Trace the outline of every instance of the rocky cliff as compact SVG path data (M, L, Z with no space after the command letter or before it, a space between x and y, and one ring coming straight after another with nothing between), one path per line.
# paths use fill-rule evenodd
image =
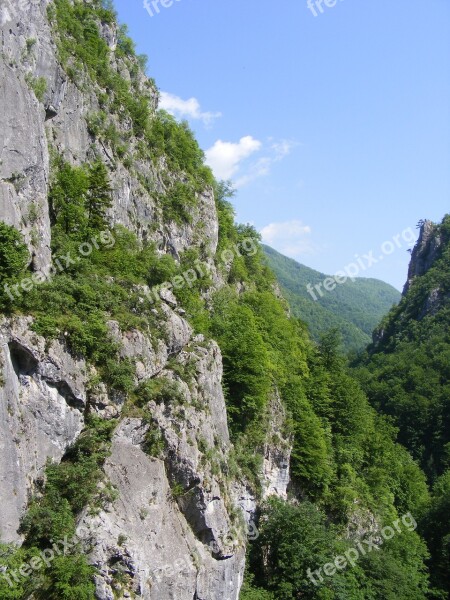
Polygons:
M411 254L411 259L408 271L408 277L403 292L404 296L408 292L414 279L423 275L430 269L439 256L443 241L438 226L430 220L426 220L420 223L420 231L418 240Z
M194 333L173 296L166 291L156 311L160 334L124 328L112 318L108 322L109 334L119 348L120 357L135 364L134 386L157 380L175 391L170 398L148 404L151 421L138 414L123 414L126 399L99 380L95 367L65 344L64 336L49 340L34 331L32 316L4 316L0 323L0 420L2 456L0 462L0 541L19 543L25 538L19 525L32 499L42 494L47 463L58 464L81 436L88 413L116 423L101 485L115 489L95 512L87 506L78 516L77 529L84 532L90 563L96 567L96 598L137 597L148 599L238 600L245 564L246 527L256 507L255 496L241 477L226 472L231 446L222 383L222 355L216 343ZM153 242L160 256L168 254L177 262L185 251L199 249L209 267L214 290L224 282L213 261L217 249L219 226L212 186L197 188L188 219L168 218L160 199L185 180L164 155L148 158L142 150L142 142L135 134L136 123L120 107L114 111L104 109L108 89L86 69L78 69L71 59L63 60L62 40L55 26L55 8L50 0L2 0L0 7L1 45L0 74L0 220L21 231L30 253L30 272L47 274L52 266L52 234L53 208L49 200L52 177L52 160L57 156L77 167L99 158L108 168L113 201L107 215L111 227L121 225L134 233L141 242ZM100 18L94 23L108 49L108 71L144 99L150 115L157 110L158 91L134 60L116 52L120 41L115 23ZM267 441L262 479L264 493L285 496L289 475L289 441L278 451ZM147 452L150 433L160 441L157 451ZM281 407L274 409L279 423L269 435L273 438L284 419Z

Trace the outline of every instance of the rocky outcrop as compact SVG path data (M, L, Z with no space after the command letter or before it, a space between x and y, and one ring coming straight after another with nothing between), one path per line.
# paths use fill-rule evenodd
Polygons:
M412 252L407 281L404 287L403 296L408 292L414 279L423 275L427 272L437 259L442 245L442 240L440 235L438 226L429 220L425 220L421 225L419 237L417 242Z
M94 368L71 355L62 338L51 342L32 332L32 318L13 318L0 320L0 472L0 541L20 543L19 524L33 495L42 482L46 461L60 462L83 429L87 412L118 422L109 457L104 466L105 476L117 491L116 498L94 514L87 508L79 520L79 531L85 526L89 559L97 568L97 599L104 600L121 596L165 600L237 600L244 573L246 532L238 507L248 524L256 512L256 498L243 482L235 481L229 471L230 441L222 382L222 358L218 345L194 334L173 294L166 288L151 308L152 327L125 331L112 317L107 323L111 338L119 346L119 357L135 365L135 387L153 384L166 391L140 406L133 406L133 419L125 412L126 396L107 389ZM92 132L92 119L100 110L98 85L81 72L74 82L59 62L55 35L46 13L52 0L1 0L0 11L0 219L22 231L29 249L31 270L48 272L51 267L51 209L48 200L51 179L50 150L78 166L99 156L109 167L113 201L109 216L111 225L122 225L135 233L139 240L154 241L159 254L171 254L177 261L188 248L200 257L213 282L205 297L223 284L222 273L216 270L213 258L218 246L218 221L214 193L209 187L198 194L188 222L180 223L165 219L160 199L180 174L171 174L165 160L143 160L137 151L138 141L130 134L130 123L108 114L111 124L129 140L128 156L119 158L108 141ZM285 497L289 474L290 443L278 436L285 416L280 404L274 401L274 420L266 443L264 468L262 473L264 496L275 494ZM139 71L133 80L148 101L151 111L157 108L158 93L153 83ZM113 50L117 43L117 30L107 23L98 23L104 39ZM111 67L130 82L130 64L111 55ZM142 286L142 303L151 292ZM134 157L132 169L126 158Z
M34 269L47 272L51 264L50 245L50 222L48 204L49 155L45 130L45 109L37 99L31 85L33 77L29 54L30 40L35 40L43 33L41 47L39 54L43 56L49 50L49 29L44 17L46 3L5 0L0 7L0 104L2 108L0 112L0 216L2 220L22 231L29 246Z
M200 336L192 339L192 329L169 308L167 315L168 335L164 352L154 352L151 339L139 332L122 332L115 321L110 322L111 332L122 345L122 356L140 361L143 381L153 377L170 382L172 392L161 402L151 401L146 408L152 419L123 419L113 438L111 454L104 467L105 475L117 492L116 500L94 515L87 509L80 519L79 528L88 531L87 550L90 561L99 569L96 578L98 599L113 600L118 592L150 599L162 598L218 600L238 598L245 562L245 533L241 521L234 514L231 486L224 473L231 448L222 385L222 360L219 347ZM1 366L0 417L2 456L0 463L0 496L3 507L0 532L2 541L20 541L19 524L48 460L59 462L83 429L86 404L94 411L101 401L86 392L88 371L84 362L74 359L59 341L49 342L31 331L32 319L23 317L3 320L0 327ZM105 389L103 411L96 411L106 418L119 417L120 407L111 402ZM150 430L157 431L163 442L159 456L152 456L147 440ZM178 351L168 371L169 347Z
M197 195L197 207L192 211L190 223L164 222L156 198L165 193L167 181L173 179L164 161L156 165L150 161L134 160L133 170L125 166L105 140L96 137L90 132L89 120L101 110L97 95L103 91L81 75L77 84L73 83L59 64L51 27L47 19L48 0L4 0L0 9L0 33L2 57L0 61L0 94L2 110L0 116L0 218L23 232L29 247L34 269L47 272L51 265L50 243L51 237L48 201L49 177L48 139L52 148L72 163L81 164L99 156L111 167L110 175L113 192L113 205L109 216L112 224L121 224L137 234L140 239L153 240L162 252L171 253L176 259L187 249L202 245L205 252L210 255L214 254L218 241L218 224L214 196L210 188ZM139 73L135 82L154 110L157 106L158 92L143 74ZM111 27L102 23L102 35L112 49L116 43L116 31ZM128 125L121 123L117 117L110 115L111 124L128 138ZM131 80L126 64L113 62L113 67L126 79ZM38 99L32 88L37 81L44 82L45 88L42 98ZM127 156L138 154L135 140L131 139Z
M7 542L21 540L17 530L37 480L42 474L46 463L49 459L59 462L67 449L77 438L83 428L86 399L86 369L83 361L76 361L58 341L47 347L45 339L30 331L31 320L27 318L17 318L12 320L3 320L0 324L0 500L2 508L0 523L0 538Z
M112 454L105 467L105 472L118 491L119 499L106 510L93 517L86 515L80 524L92 537L93 549L90 560L98 567L100 574L97 578L97 597L102 600L114 600L114 591L129 597L134 593L146 600L169 598L188 600L195 598L206 600L238 600L245 552L242 546L237 546L232 555L223 560L216 560L209 549L196 538L178 505L168 481L163 461L147 456L141 448L145 432L139 420L128 420L123 422L114 439Z
M263 490L263 497L265 498L274 495L287 500L287 491L290 480L289 470L290 466L290 460L292 449L292 439L286 436L282 433L285 428L286 418L286 411L277 391L273 396L268 408L270 416L268 420L270 427L268 432L264 449L264 457L262 478Z
M161 402L151 401L146 408L152 422L136 418L123 420L114 436L111 455L105 465L105 474L117 491L117 500L93 517L87 511L79 523L80 530L87 531L91 551L90 560L98 568L97 597L103 600L114 600L114 593L133 594L148 600L163 598L217 600L237 600L245 562L245 534L240 521L231 519L233 508L230 486L222 472L230 447L225 406L221 384L222 366L220 352L214 343L206 344L200 337L193 340L191 350L182 352L177 358L179 369L161 372L158 377L179 386ZM158 450L148 442L155 431L163 444ZM174 375L181 369L187 369L189 364L191 377Z
M403 295L405 296L411 288L415 280L427 274L440 258L443 250L448 242L447 235L442 225L438 225L430 221L422 221L419 238L412 252L408 273L408 278L404 288ZM450 292L444 282L433 281L428 288L416 315L417 320L421 321L427 316L436 314L450 298Z

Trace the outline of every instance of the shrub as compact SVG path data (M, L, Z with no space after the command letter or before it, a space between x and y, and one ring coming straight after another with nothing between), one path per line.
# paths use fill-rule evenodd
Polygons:
M47 80L43 77L38 77L36 78L29 74L26 74L26 81L35 94L36 97L41 103L44 99L44 97L47 90Z
M134 393L137 405L142 407L153 401L159 404L173 404L182 403L184 400L184 396L178 383L162 377L157 379L152 379L140 384Z
M179 224L192 222L192 211L197 204L195 193L191 185L181 182L175 182L165 195L162 200L164 219L167 221L173 221Z
M49 569L45 571L45 579L37 598L43 600L47 599L52 600L92 600L95 596L96 587L93 578L95 571L94 567L88 564L86 556L78 554L74 555L58 556L54 558Z
M20 280L21 276L25 274L25 270L29 257L28 251L25 244L22 236L15 228L0 221L0 309L10 308L12 300L8 294L6 286L11 286Z
M157 426L152 424L150 428L145 437L144 446L144 451L150 456L156 458L161 458L166 447L166 442L164 437L161 431Z

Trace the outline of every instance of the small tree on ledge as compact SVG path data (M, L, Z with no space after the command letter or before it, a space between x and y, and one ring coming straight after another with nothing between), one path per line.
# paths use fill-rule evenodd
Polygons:
M88 228L91 231L100 231L104 229L108 226L107 215L107 211L112 207L112 189L109 181L107 167L99 160L89 167L89 190L87 196Z

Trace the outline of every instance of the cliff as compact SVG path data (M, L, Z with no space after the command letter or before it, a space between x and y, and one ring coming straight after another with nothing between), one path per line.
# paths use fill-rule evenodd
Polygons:
M158 330L123 329L115 319L108 320L109 335L119 348L119 359L134 364L133 387L155 380L173 392L161 401L150 400L145 409L152 419L122 414L126 398L99 380L92 386L97 369L58 334L52 341L33 331L33 316L4 316L0 324L1 373L0 418L2 457L0 463L0 541L20 543L27 537L20 525L33 499L42 497L47 464L58 465L79 440L90 414L115 423L100 485L115 489L94 512L87 507L77 515L77 531L83 530L89 541L89 563L95 567L96 597L100 599L135 596L150 599L238 599L245 565L246 527L256 509L255 499L240 476L224 474L232 450L222 383L223 363L218 345L194 333L172 293L161 292L162 299L151 309L157 313ZM29 251L29 272L47 274L52 270L52 227L55 223L55 206L49 201L57 160L81 167L95 160L106 164L113 198L107 216L110 229L123 225L142 243L152 244L159 256L170 256L177 264L185 251L199 251L211 277L210 292L223 286L223 275L217 271L214 259L218 244L219 223L212 185L205 180L190 185L190 213L179 219L174 193L190 179L166 152L145 148L133 99L137 96L149 120L157 113L158 93L154 83L144 75L135 57L118 50L125 42L109 12L96 2L85 2L86 15L94 29L93 37L79 40L67 23L69 2L3 0L0 9L1 41L0 80L0 220L22 232ZM99 55L103 53L110 83L100 82L95 70L78 63L79 56L67 56L64 41L71 45L95 38ZM288 478L288 457L280 453L272 460L269 445L266 458L267 485L272 493L285 494ZM148 450L150 432L161 441L161 448ZM149 289L140 288L140 303L147 302ZM118 102L107 108L112 85ZM284 475L278 477L278 462ZM188 364L190 377L183 375Z
M400 597L426 598L425 544L413 530L386 547L387 570L362 561L356 579L351 569L323 582L324 590L317 590L307 571L353 546L421 504L427 493L423 475L394 437L393 428L383 423L346 367L333 332L314 345L303 322L293 317L265 260L258 234L251 226L236 225L228 185L215 180L188 125L159 110L157 85L145 75L145 57L139 56L107 0L2 0L0 7L1 44L0 185L0 473L0 596L6 600L110 600L139 597L148 600L243 600L305 597L358 598L401 584ZM433 267L418 282L430 277Z

